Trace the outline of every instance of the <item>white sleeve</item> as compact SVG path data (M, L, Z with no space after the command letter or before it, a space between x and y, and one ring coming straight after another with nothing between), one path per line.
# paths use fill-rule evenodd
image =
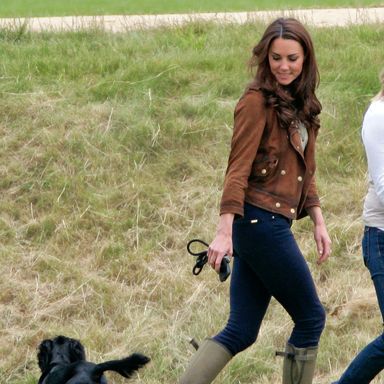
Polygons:
M377 102L372 111L372 105L368 110L364 118L362 132L362 136L368 163L368 171L374 185L375 191L380 201L384 206L384 102Z

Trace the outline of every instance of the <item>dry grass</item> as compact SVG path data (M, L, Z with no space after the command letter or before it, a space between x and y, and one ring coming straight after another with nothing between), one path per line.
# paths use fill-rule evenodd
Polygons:
M76 33L31 35L24 32L0 31L0 44L3 57L0 76L1 189L0 246L0 314L1 344L0 383L35 383L37 379L36 347L43 338L61 334L81 339L91 360L98 361L140 351L152 356L152 363L142 371L136 381L149 384L174 383L193 352L187 341L191 335L200 340L217 332L225 323L228 311L228 283L221 284L209 268L197 278L190 273L193 263L184 246L191 237L212 238L217 218L217 209L230 140L233 108L248 78L245 65L251 48L263 29L263 24L229 27L198 24L174 30L110 35L97 31ZM322 339L316 382L326 384L338 376L356 351L381 331L381 318L373 296L371 280L362 264L360 245L362 226L360 218L365 187L365 163L359 135L361 117L371 95L377 91L376 74L382 63L382 26L313 30L323 80L319 94L324 105L318 155L318 177L325 215L333 242L333 258L322 267L316 266L310 221L303 220L295 224L294 229L315 278L321 299L328 311L328 323ZM288 316L276 302L272 302L255 345L234 359L218 383L280 383L281 360L274 359L274 351L283 347L292 325ZM114 383L123 383L120 378L114 377Z

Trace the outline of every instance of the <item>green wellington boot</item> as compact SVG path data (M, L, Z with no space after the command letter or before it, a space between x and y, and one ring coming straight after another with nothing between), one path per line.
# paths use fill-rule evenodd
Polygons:
M192 358L186 370L180 379L178 384L210 384L230 360L232 357L231 353L221 344L211 339L206 339L201 344L194 356Z
M298 348L291 344L287 343L286 347L285 352L277 352L277 355L284 355L283 372L283 384L312 384L315 368L318 347Z

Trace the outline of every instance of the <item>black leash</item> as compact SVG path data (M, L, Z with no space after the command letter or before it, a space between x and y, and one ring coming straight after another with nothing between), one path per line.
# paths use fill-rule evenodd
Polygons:
M208 249L209 245L202 240L198 239L193 239L188 242L187 246L187 250L192 256L197 257L196 262L192 270L193 275L198 276L202 270L204 266L208 261L208 255L207 257ZM230 259L226 254L222 260L220 268L219 277L220 281L223 282L228 278L231 272L230 265ZM197 252L192 250L194 244L198 244L203 245L205 249Z

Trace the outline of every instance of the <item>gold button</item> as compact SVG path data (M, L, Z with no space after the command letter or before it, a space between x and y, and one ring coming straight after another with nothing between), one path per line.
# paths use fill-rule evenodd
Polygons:
M278 202L275 204L277 208L278 208L282 205Z
M262 174L266 174L267 170L266 169L262 169L261 172Z
M291 208L290 211L291 213L295 213L295 209Z
M286 173L286 171L285 170L281 170L281 175L285 175Z
M300 182L304 179L300 176L298 176L297 180Z

